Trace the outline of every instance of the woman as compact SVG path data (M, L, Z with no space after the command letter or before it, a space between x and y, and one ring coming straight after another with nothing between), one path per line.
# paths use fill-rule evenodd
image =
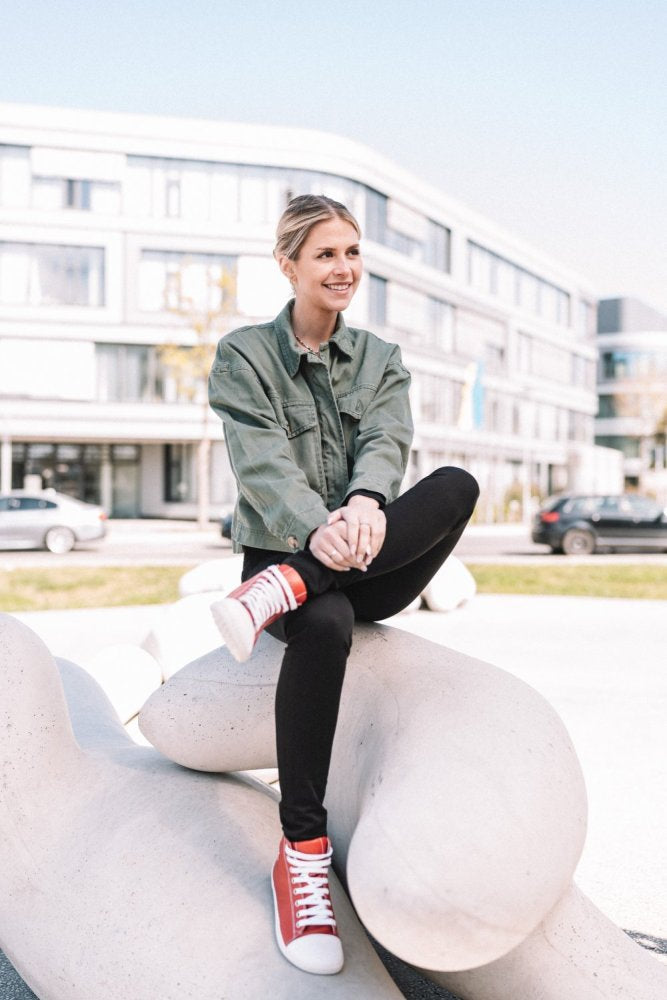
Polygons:
M212 609L226 644L237 660L247 659L262 629L287 643L276 692L277 753L281 791L280 817L284 833L272 875L277 942L286 958L301 969L322 975L341 970L343 955L329 894L328 873L332 852L323 804L342 685L355 619L374 621L397 613L417 597L453 549L472 512L479 492L474 478L459 468L439 469L398 498L413 435L408 395L410 375L402 365L399 349L368 332L346 327L342 316L361 281L360 227L345 206L320 195L293 198L279 222L274 255L295 296L273 322L237 330L221 339L210 377L210 404L223 419L228 450L239 493L233 528L234 545L244 551L243 584Z

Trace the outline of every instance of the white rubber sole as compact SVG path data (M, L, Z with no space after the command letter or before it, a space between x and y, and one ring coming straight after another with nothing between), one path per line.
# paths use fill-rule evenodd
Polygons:
M309 935L299 938L287 945L283 942L280 925L274 882L271 877L271 884L274 907L274 924L276 941L279 949L285 958L293 965L303 971L317 975L335 975L343 969L344 959L341 942L337 936L325 934Z
M247 610L238 600L231 598L226 598L211 605L211 610L214 620L227 647L237 661L243 662L249 659L255 644L256 635L254 626Z

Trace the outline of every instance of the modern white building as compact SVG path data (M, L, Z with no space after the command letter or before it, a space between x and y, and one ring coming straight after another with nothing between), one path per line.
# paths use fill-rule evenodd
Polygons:
M290 196L322 192L346 203L361 222L366 275L346 319L401 344L405 362L412 372L416 429L411 472L412 479L445 462L466 466L481 482L480 521L527 514L530 497L569 487L591 488L598 466L594 460L596 296L588 281L363 145L319 131L0 104L0 417L2 489L34 481L105 505L114 516L195 516L196 505L195 451L201 432L203 407L174 377L159 348L166 341L194 345L197 338L168 304L189 299L199 303L219 292L216 283L224 273L234 278L235 295L227 327L267 319L280 309L291 291L271 258L276 221ZM213 419L212 512L231 505L235 492L219 425Z
M598 374L599 410L596 425L596 439L601 446L617 449L623 453L625 487L652 494L667 504L667 461L665 435L667 428L667 318L641 302L630 298L604 299L599 303L598 322L599 369Z

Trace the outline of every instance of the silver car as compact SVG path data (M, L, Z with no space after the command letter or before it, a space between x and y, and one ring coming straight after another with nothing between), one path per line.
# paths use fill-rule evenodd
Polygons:
M83 502L51 490L36 492L16 490L10 493L0 494L0 549L45 548L56 554L69 552L77 542L85 542L105 537L107 515L101 507Z

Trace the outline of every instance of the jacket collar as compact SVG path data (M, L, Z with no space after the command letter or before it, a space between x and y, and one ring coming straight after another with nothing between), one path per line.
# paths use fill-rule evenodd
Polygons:
M280 349L285 367L290 377L294 377L299 368L303 353L297 342L292 329L291 318L291 309L295 299L291 299L274 320L274 324ZM341 313L339 312L335 329L329 343L335 343L337 348L351 359L354 354L354 342Z

